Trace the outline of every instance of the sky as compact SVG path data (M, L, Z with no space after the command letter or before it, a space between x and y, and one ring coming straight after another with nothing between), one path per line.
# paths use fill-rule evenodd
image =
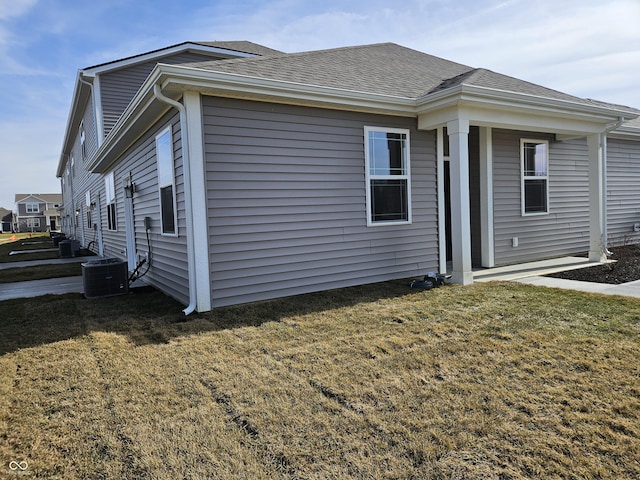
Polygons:
M578 96L640 108L640 0L404 0L400 3L378 0L306 0L180 0L0 0L0 197L0 207L13 209L15 193L60 193L60 181L55 177L78 69L187 41L247 40L286 52L295 52L385 42L392 42L469 66L488 69Z

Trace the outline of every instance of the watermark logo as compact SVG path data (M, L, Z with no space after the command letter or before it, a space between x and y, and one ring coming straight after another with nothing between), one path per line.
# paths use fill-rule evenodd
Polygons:
M26 460L22 460L24 461L13 461L9 462L9 467L10 473L17 474L28 474L27 470L28 468L28 464Z

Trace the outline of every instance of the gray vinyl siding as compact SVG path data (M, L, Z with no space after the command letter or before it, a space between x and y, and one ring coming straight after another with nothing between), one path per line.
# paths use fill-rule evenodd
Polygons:
M636 141L613 139L607 139L607 194L608 234L609 245L613 246L640 242L640 233L633 232L633 225L640 222L640 142Z
M117 70L100 74L100 84L102 104L104 135L108 134L157 63L178 64L215 60L216 57L189 52L185 52L141 63Z
M64 176L64 184L63 198L64 210L62 217L64 227L63 231L69 236L76 239L84 246L88 245L91 234L86 227L86 191L91 189L91 186L99 176L88 172L85 167L85 163L94 155L98 148L97 134L93 102L91 97L85 107L82 122L85 134L85 155L83 159L80 129L76 130L71 154L67 164L70 174ZM71 165L71 158L73 158L73 165ZM76 216L76 211L80 213Z
M171 111L130 148L125 152L117 164L103 175L94 175L87 188L91 193L92 202L99 198L100 212L94 211L92 217L94 222L100 222L105 256L127 260L126 244L125 202L123 184L124 178L130 174L136 188L133 201L135 241L138 258L144 258L150 247L152 263L148 272L143 278L144 282L155 287L186 305L189 297L186 240L186 226L181 133L178 113ZM167 236L160 233L160 214L155 145L155 136L171 123L174 146L178 226L178 236ZM108 230L105 178L110 172L114 172L114 183L116 196L117 230ZM97 237L97 230L87 229L87 244L93 241L90 248L95 254L98 250ZM143 219L148 216L152 219L148 244ZM86 222L86 210L82 210L81 221ZM142 266L142 271L146 271L146 266Z
M181 133L179 119L179 115L173 110L131 147L114 169L117 211L117 232L107 230L106 206L103 196L102 220L105 249L105 254L125 259L126 242L125 205L123 179L130 174L136 189L133 199L134 223L136 250L139 257L143 258L149 249L145 232L144 218L148 216L152 219L149 240L152 262L149 271L142 280L187 305L189 296L186 237L186 226ZM155 136L169 124L171 124L174 150L178 236L161 235L160 213L155 142ZM101 195L104 195L104 178Z
M414 120L207 97L203 97L203 106L213 306L220 306L418 275L437 268L437 223L435 143L435 132L417 132ZM410 129L413 223L408 225L366 227L364 125Z
M588 182L588 153L585 139L560 142L554 142L552 137L544 134L501 130L495 129L493 133L494 211L495 259L497 266L583 252L588 248L589 240ZM521 191L520 138L549 140L549 214L521 216ZM519 247L512 247L512 237L518 237Z

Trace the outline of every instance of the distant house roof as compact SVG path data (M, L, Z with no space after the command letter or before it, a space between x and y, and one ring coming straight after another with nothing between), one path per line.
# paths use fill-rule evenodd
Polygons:
M0 207L0 221L11 221L12 217L12 211L4 208Z
M19 203L26 200L30 198L35 198L45 203L62 204L62 194L56 194L15 194L15 203Z

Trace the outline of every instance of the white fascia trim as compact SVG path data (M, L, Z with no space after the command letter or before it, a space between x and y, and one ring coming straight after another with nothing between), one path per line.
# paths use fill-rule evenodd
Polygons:
M143 84L86 167L89 171L94 172L98 168L104 169L110 161L105 159L114 146L129 129L146 111L155 100L153 93L154 85L158 84L166 95L178 98L186 91L195 91L229 97L303 105L309 105L353 111L363 111L411 117L415 116L415 100L406 98L357 92L317 86L216 72L193 68L158 63Z
M119 140L155 100L153 89L156 84L168 95L178 99L185 91L193 90L206 94L298 105L410 117L414 117L422 113L430 113L439 108L473 106L483 107L492 105L502 110L507 109L529 113L534 110L556 117L581 118L592 124L611 123L621 118L630 119L636 117L629 112L537 97L466 85L455 87L419 99L349 90L205 70L197 68L158 63L86 167L92 171L102 164L104 158Z
M80 69L77 74L72 99L72 103L67 122L65 132L63 139L63 143L56 175L60 179L64 173L64 169L66 164L70 141L72 132L76 133L77 127L74 127L76 114L80 106L81 93L84 91L82 90L90 87L86 83L92 83L82 79L83 75L82 71ZM80 125L78 121L76 125Z
M627 120L638 117L627 110L622 110L594 105L586 105L581 103L544 97L528 94L511 92L485 87L465 85L461 85L417 99L416 104L419 113L449 106L454 102L458 105L462 105L466 103L482 103L483 105L503 108L525 109L529 111L535 110L541 113L549 114L577 116L594 121L610 122L622 117Z
M118 142L123 134L127 132L145 112L154 101L154 98L151 85L151 89L139 90L134 99L125 110L118 121L112 128L108 135L90 160L86 164L86 170L92 173L101 173L108 167L110 162L104 164L105 158L111 151ZM164 105L163 110L165 111L169 109L169 105ZM101 167L100 171L96 171L98 167Z
M93 96L95 121L95 125L97 137L97 148L104 142L104 128L102 103L101 99L101 95L100 76L95 76L93 82Z
M88 76L93 76L98 73L102 73L146 62L157 58L184 52L188 50L192 50L205 53L218 54L231 58L249 58L258 56L258 55L226 49L218 47L208 46L196 43L187 42L178 45L156 50L142 54L90 67L83 70L84 74Z
M621 126L621 127L610 132L606 134L608 138L624 139L635 140L640 140L640 128L629 127Z
M345 110L356 110L405 116L415 116L417 112L415 99L405 97L379 94L279 80L205 70L191 67L162 64L158 64L157 69L165 76L162 88L184 90L196 89L206 94L208 92L231 97L270 100L293 104L323 106Z

